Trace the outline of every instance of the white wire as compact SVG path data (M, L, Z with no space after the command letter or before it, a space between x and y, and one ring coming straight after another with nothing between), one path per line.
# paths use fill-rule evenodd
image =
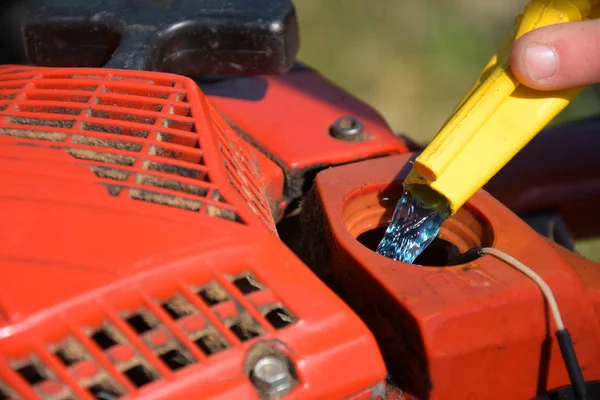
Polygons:
M487 247L489 248L482 248L481 252L485 254L490 254L504 261L530 278L538 285L546 299L557 328L557 330L564 330L564 324L554 295L551 289L545 281L534 271L521 262L509 255L497 249Z

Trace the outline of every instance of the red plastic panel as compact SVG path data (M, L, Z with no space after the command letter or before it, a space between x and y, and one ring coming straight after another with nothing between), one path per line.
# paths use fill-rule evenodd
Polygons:
M290 191L297 192L302 184L304 171L391 154L406 153L408 149L405 143L395 136L383 118L372 108L345 92L314 72L310 71L296 71L282 76L270 76L242 78L229 82L222 83L225 95L221 96L217 94L208 96L215 107L251 138L254 143L277 161L286 169ZM329 128L337 119L345 116L353 116L361 120L367 133L367 140L360 142L346 142L330 136ZM251 82L244 83L244 80L262 80L266 89L260 99L227 96L229 85L233 85L233 91L241 95L248 94L254 89Z
M189 248L174 260L153 266L144 274L130 277L32 316L18 323L1 328L0 353L5 358L0 363L0 378L9 387L24 394L58 388L81 392L101 390L124 394L151 393L158 398L196 398L237 391L245 394L243 398L256 398L242 368L246 351L258 341L278 340L286 345L302 383L289 398L343 398L380 382L386 376L374 340L358 319L303 266L268 234L263 241L250 241L242 246L229 245L229 254L211 255L201 246ZM355 368L356 357L360 357L362 368ZM217 266L211 271L206 265Z
M3 109L0 113L0 220L7 229L0 230L0 395L55 400L57 395L91 400L102 393L129 398L258 398L244 365L258 343L277 343L294 364L298 382L289 399L347 398L380 384L387 374L376 343L363 322L275 237L262 179L243 143L217 115L191 80L166 74L124 71L5 68L0 83Z

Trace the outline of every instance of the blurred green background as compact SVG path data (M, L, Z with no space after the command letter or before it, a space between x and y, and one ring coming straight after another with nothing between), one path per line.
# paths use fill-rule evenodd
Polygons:
M300 59L352 94L369 103L381 113L395 131L404 133L420 143L427 143L436 133L457 103L467 91L500 42L509 31L515 16L521 12L528 0L296 0L301 40ZM587 89L552 123L559 123L600 112L600 104L595 94ZM578 243L577 249L589 257L600 261L600 240Z

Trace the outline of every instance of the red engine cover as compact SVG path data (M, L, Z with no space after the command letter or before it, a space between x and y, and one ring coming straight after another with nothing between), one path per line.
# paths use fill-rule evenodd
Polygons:
M262 165L216 113L191 79L165 74L103 70L3 67L0 71L0 235L0 398L94 399L102 392L121 396L160 399L254 398L259 396L248 377L253 359L273 352L289 361L297 383L289 398L332 399L379 394L386 371L373 336L355 314L321 282L278 240L258 166Z

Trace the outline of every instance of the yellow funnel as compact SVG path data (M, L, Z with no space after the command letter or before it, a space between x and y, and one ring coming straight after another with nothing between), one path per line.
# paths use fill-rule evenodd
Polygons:
M584 89L580 88L548 92L534 90L520 84L511 71L509 59L512 45L522 35L534 29L553 24L591 19L599 11L594 8L600 0L532 0L521 15L517 17L515 29L494 55L465 98L461 102L440 132L415 161L406 182L416 189L415 195L428 193L413 184L425 185L445 197L453 214L478 190L482 187Z

